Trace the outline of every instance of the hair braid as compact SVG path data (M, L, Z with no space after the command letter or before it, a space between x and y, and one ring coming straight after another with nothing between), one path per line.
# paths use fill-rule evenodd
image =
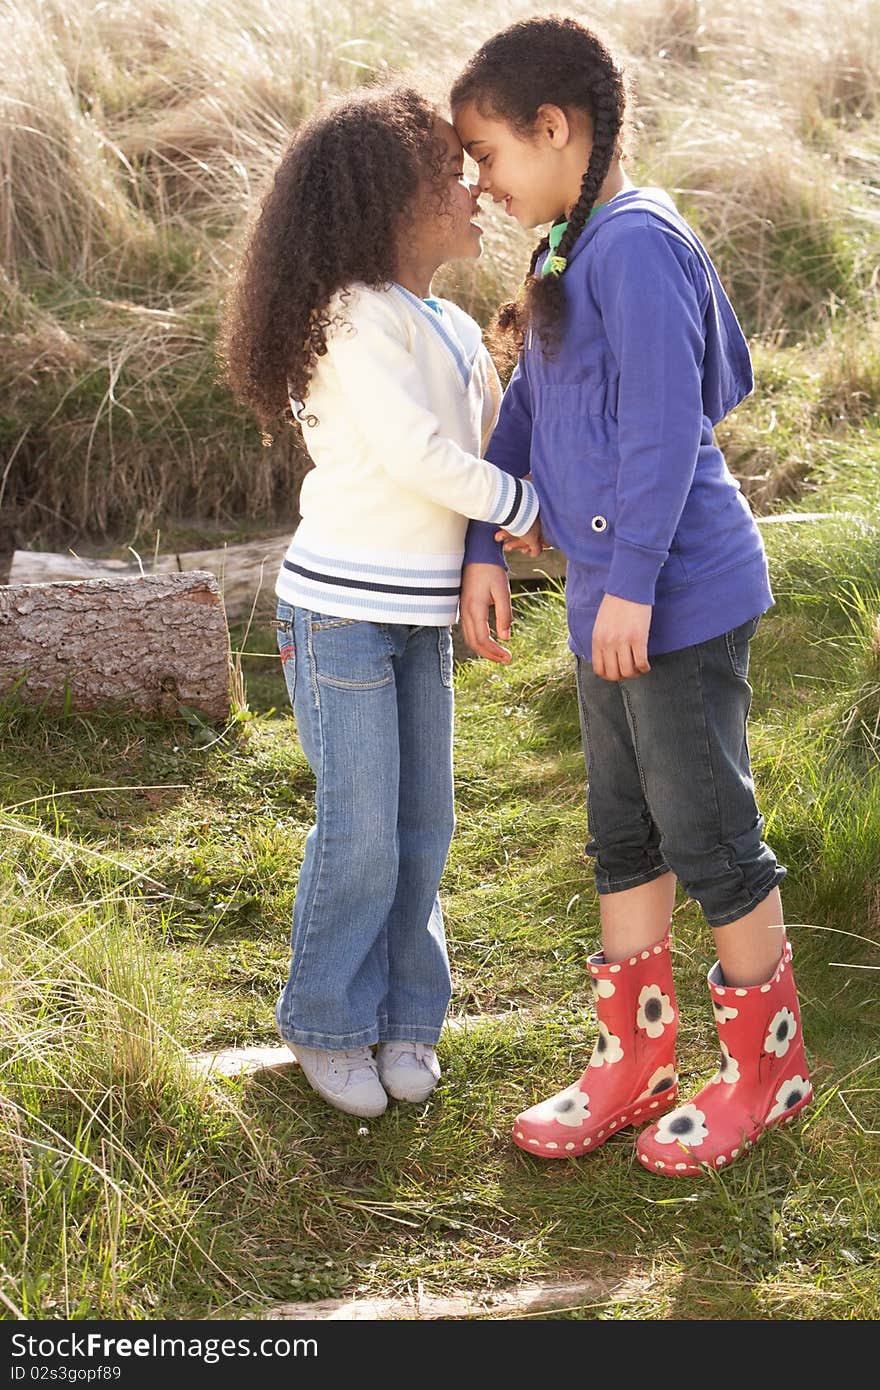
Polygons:
M545 235L534 249L531 256L528 274L530 276L534 275L538 260L545 251L549 250L550 244L550 240L549 235Z
M600 189L607 175L615 150L620 130L622 106L618 89L619 77L615 72L614 77L600 71L594 81L593 89L594 95L593 140L588 165L583 178L579 197L570 214L567 227L557 249L557 255L566 260L592 212ZM534 265L529 272L534 275Z
M495 324L494 345L502 350L521 349L528 326L535 325L545 351L549 351L554 330L563 315L565 297L561 281L567 259L588 220L615 154L620 152L626 105L625 79L601 39L574 19L551 16L519 21L492 37L472 58L451 89L453 111L472 101L484 115L504 119L526 137L533 133L540 106L547 104L585 112L592 122L592 147L579 194L555 254L562 263L559 273L538 277L534 275L539 257L550 247L547 236L536 245L520 298L501 307Z
M527 326L527 319L522 318L524 305L520 300L512 300L500 305L490 334L493 348L503 361L511 355L511 339L517 351L521 348ZM538 260L550 247L549 235L545 235L537 244L532 252L525 285L533 278Z
M622 79L616 68L596 65L590 75L593 134L591 151L578 198L569 215L567 226L555 253L562 267L558 273L540 277L535 276L536 255L525 283L525 307L529 319L534 321L545 352L549 352L564 310L565 296L562 281L568 257L588 221L618 145L624 106L624 95Z

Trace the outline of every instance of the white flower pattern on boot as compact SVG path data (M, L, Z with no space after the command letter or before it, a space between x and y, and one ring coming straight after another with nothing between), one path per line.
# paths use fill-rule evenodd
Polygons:
M677 1073L674 1065L670 1064L656 1070L648 1080L646 1090L637 1098L636 1105L654 1096L659 1095L670 1089L677 1083Z
M771 1021L763 1049L765 1053L771 1053L780 1058L786 1054L797 1032L797 1020L795 1016L787 1007L782 1007Z
M723 1003L713 995L712 998L712 1005L717 1023L721 1024L729 1020L736 1019L739 1015L739 1010L735 1008L730 1007Z
M775 1103L766 1116L765 1123L770 1124L784 1114L799 1102L812 1093L812 1086L809 1080L799 1075L795 1075L780 1086L776 1093Z
M661 991L658 985L652 984L643 987L639 995L636 1022L638 1027L645 1030L649 1038L657 1038L661 1036L666 1025L674 1021L675 1015L668 996Z
M601 998L609 998L613 996L615 992L615 987L613 982L609 979L598 979L591 976L591 983L596 997Z
M621 1060L624 1054L619 1037L611 1033L605 1023L599 1022L599 1034L589 1063L590 1067L599 1067L613 1064Z
M690 1102L662 1117L657 1123L655 1137L657 1144L681 1144L688 1148L699 1147L708 1136L705 1113Z
M720 1045L721 1053L719 1065L719 1069L711 1079L714 1084L723 1082L731 1084L741 1080L739 1066L736 1058L731 1055L725 1043L721 1040Z
M542 1122L555 1121L568 1127L582 1127L590 1116L589 1103L589 1096L575 1085L532 1108L528 1113L531 1121Z

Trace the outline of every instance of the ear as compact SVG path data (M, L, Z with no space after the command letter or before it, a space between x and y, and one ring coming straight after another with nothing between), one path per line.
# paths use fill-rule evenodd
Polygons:
M537 133L547 139L553 148L562 149L568 144L573 134L573 129L568 116L564 109L552 104L544 104L538 108L535 126Z

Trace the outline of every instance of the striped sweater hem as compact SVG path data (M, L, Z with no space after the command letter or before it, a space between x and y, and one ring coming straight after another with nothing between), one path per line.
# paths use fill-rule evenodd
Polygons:
M329 547L317 552L298 545L294 537L281 564L275 587L276 595L285 602L314 611L369 621L437 626L448 626L457 620L461 578L461 555L426 555L386 554L354 557L333 555Z

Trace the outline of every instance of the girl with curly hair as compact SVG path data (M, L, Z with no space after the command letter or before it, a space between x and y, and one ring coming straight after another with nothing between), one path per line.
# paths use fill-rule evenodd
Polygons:
M440 1079L435 1050L452 990L438 888L454 826L452 767L453 667L450 625L456 620L467 518L500 524L538 554L537 500L531 485L484 461L479 453L497 414L500 386L477 324L451 302L431 296L431 279L441 263L480 256L482 231L474 220L478 195L463 177L463 149L453 129L417 92L395 89L357 93L321 110L300 129L281 161L248 240L227 314L224 347L231 386L268 429L284 415L296 419L315 467L303 481L298 525L276 580L278 645L298 732L316 781L316 823L308 835L294 903L289 975L276 1009L277 1027L313 1088L336 1108L365 1118L383 1113L389 1098L423 1102Z
M515 476L532 475L540 498L543 532L567 557L566 599L589 781L588 817L599 897L602 947L588 962L599 1022L599 1036L582 1077L562 1092L523 1111L513 1126L517 1145L546 1159L585 1154L623 1127L651 1122L637 1139L638 1158L650 1172L676 1176L720 1169L746 1151L769 1126L795 1118L812 1096L778 885L785 873L762 835L747 742L749 641L772 599L760 531L713 438L713 427L753 389L748 347L711 260L665 191L631 186L620 160L626 86L605 44L575 20L552 16L518 22L488 40L461 73L450 96L456 129L479 168L479 186L526 228L551 225L533 253L523 296L502 310L498 322L520 352L486 456ZM675 1044L678 1018L670 959L670 925L677 879L699 904L714 933L718 958L707 977L721 1044L721 1069L679 1109ZM494 527L470 526L461 602L463 634L474 650L494 661L510 657L489 633L489 606L507 627L510 594Z

